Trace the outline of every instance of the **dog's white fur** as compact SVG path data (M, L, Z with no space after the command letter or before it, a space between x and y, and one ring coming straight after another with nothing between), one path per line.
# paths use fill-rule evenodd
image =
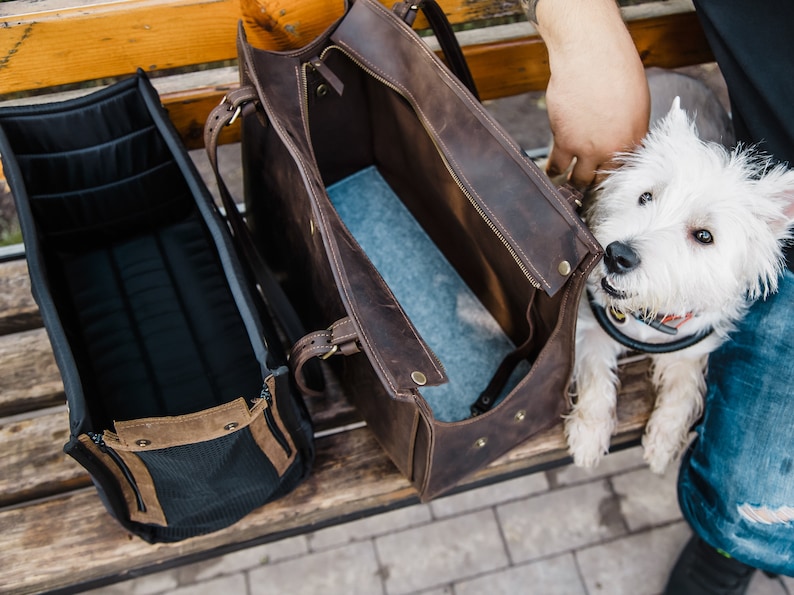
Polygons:
M728 151L719 144L700 141L694 125L676 99L670 112L657 123L637 150L619 157L622 165L605 179L584 217L602 246L629 246L640 264L621 268L606 256L588 278L588 289L598 304L628 315L621 331L644 342L662 342L670 338L633 316L636 312L651 318L659 314L693 317L679 327L679 337L712 329L712 333L697 344L672 353L652 355L652 380L658 395L643 438L644 456L653 471L661 474L688 443L690 427L702 413L705 384L704 374L708 354L724 341L751 302L775 291L782 268L782 247L789 237L794 197L794 172L755 155L751 150ZM607 335L595 319L585 295L580 304L576 343L573 407L564 424L570 452L577 466L595 466L607 451L616 423L617 359L628 350Z

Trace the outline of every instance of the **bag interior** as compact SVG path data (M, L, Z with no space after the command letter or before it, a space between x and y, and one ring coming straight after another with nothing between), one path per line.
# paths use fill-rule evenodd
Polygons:
M113 421L191 413L245 396L259 395L262 372L226 278L215 244L198 210L191 190L135 86L130 84L116 93L102 95L101 99L14 114L0 121L20 167L34 220L42 261L46 282L78 368L86 400L95 428L111 428Z
M414 326L445 368L450 382L436 387L419 389L438 421L450 422L468 418L474 400L489 382L503 358L534 332L539 350L551 329L539 328L529 307L542 299L535 290L449 172L429 134L405 99L355 66L339 52L330 51L325 58L326 65L345 83L344 93L313 94L310 90L323 82L309 70L310 130L316 155L330 198L343 222L387 284ZM520 364L500 395L501 399L525 375L537 353L533 352Z
M492 373L515 346L492 316L425 232L379 173L375 166L370 166L328 187L328 194L340 217L392 291L421 336L445 367L449 381L443 385L423 387L420 391L439 421L457 421L470 416L471 395L477 395L485 389ZM509 390L528 371L529 365L523 361L514 380L506 385Z

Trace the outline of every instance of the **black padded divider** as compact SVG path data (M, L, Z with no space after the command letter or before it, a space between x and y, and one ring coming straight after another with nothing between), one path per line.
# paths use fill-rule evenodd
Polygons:
M257 397L262 385L262 370L229 284L214 238L198 208L194 190L162 133L162 123L155 121L136 78L103 92L70 102L12 110L12 116L0 121L23 181L47 273L50 293L69 341L95 428L109 428L113 421L189 413L216 406L242 396Z

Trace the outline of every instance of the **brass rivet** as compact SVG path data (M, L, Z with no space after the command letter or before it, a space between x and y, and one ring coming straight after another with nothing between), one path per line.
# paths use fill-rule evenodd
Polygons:
M524 410L520 410L515 414L514 419L517 423L518 422L524 421L526 418L526 411Z
M140 447L145 447L150 445L152 441L145 439L140 439L135 442L135 444Z
M328 87L329 86L321 82L316 89L316 96L319 97L323 97L327 95L329 91Z
M558 272L563 276L567 276L571 273L572 269L570 263L567 261L563 261L559 263L558 268Z
M486 445L488 441L486 437L481 437L476 440L474 444L475 448L482 448Z
M229 431L237 428L239 424L236 422L229 422L231 423L226 424L223 429Z
M423 386L427 383L427 379L425 375L421 372L417 371L413 371L411 374L411 378L418 386Z

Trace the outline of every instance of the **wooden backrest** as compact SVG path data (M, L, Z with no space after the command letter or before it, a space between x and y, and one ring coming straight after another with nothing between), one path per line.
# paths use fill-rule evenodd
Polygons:
M189 148L200 147L204 119L237 79L233 65L237 22L243 18L251 43L271 50L302 46L316 36L344 12L345 0L124 0L102 4L99 0L82 0L81 6L68 6L69 0L17 0L0 4L0 101L29 92L36 93L128 75L140 67L155 76L174 72L195 71L190 75L158 80L158 87L177 127ZM522 14L518 0L439 0L453 25L466 29L459 36L483 100L545 88L549 75L546 48ZM628 5L622 10L646 66L677 67L713 60L689 0L664 0ZM236 141L236 131L231 128L221 141ZM426 28L426 22L420 17L414 28ZM389 7L395 0L380 0Z

